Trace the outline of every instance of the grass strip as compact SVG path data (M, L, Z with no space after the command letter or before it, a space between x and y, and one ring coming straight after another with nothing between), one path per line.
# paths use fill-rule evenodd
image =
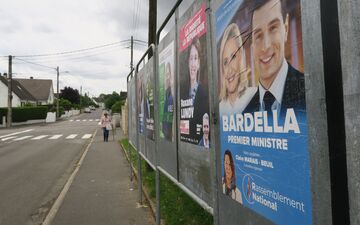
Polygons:
M160 177L160 204L161 218L164 219L166 224L171 225L213 225L213 216L205 210L184 192L167 178L166 176L162 175ZM145 168L146 161L142 160L142 171L143 183L146 187L149 193L151 199L154 203L156 199L155 174L155 171L152 171ZM125 149L130 159L131 163L137 167L138 153L131 145L130 149L128 139L122 139L120 142Z

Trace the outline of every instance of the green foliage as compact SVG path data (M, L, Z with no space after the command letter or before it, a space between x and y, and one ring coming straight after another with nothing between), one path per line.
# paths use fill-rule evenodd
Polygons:
M41 106L37 107L22 107L12 108L12 121L15 122L24 122L30 120L46 119L47 111L48 113L48 108L45 106ZM7 108L0 108L0 116L2 119L2 116L7 116Z
M116 102L121 100L121 98L119 94L115 92L114 92L110 95L106 95L105 98L105 106L107 109L111 109L112 107Z
M193 200L189 196L173 183L166 177L162 175L160 178L160 190L161 194L160 201L161 201L160 205L161 217L165 219L166 224L177 225L213 225L213 217ZM156 196L155 181L155 171L147 171L145 168L146 161L142 160L142 173L144 185L147 187L150 196L154 201ZM124 139L119 142L124 145L124 147L129 157L132 164L137 165L138 156L136 151L133 147L129 145L128 139Z
M63 99L61 98L59 102L59 106L61 106L58 108L63 107L63 109L68 111L69 109L70 111L73 106L71 102L67 99ZM56 107L56 102L55 105Z
M125 101L123 100L119 100L121 101L118 101L112 105L111 109L113 113L121 113L121 108L125 103Z

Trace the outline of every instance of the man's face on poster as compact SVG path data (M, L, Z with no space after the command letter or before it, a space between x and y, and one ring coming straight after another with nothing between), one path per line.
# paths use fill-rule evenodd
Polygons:
M203 118L203 125L202 123L203 127L203 132L205 137L208 138L209 134L209 119L207 118Z
M265 82L271 85L272 82L281 68L284 57L285 47L285 43L287 39L288 23L288 17L284 21L281 10L281 2L278 0L270 0L262 6L254 11L253 14L252 28L253 32L252 35L254 55L254 60L260 72L260 81Z

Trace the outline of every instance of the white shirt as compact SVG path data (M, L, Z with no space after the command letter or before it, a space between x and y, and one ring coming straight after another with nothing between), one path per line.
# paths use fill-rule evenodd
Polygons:
M260 103L260 110L263 111L265 110L265 105L263 100L266 91L270 91L271 93L275 98L275 100L271 108L273 110L277 110L278 115L279 115L281 107L283 93L287 75L288 69L288 64L284 58L281 68L275 79L268 90L263 87L261 83L260 83L259 87Z
M257 90L257 88L253 87L247 87L244 93L241 97L237 98L233 105L231 104L229 100L222 100L219 105L220 116L223 115L232 115L240 113L242 113L245 108L253 97Z

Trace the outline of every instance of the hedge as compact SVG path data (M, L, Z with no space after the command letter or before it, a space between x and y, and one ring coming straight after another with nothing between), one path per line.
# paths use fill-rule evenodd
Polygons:
M12 121L15 122L24 122L29 120L33 120L46 119L48 108L43 106L39 106L37 107L20 107L12 108ZM1 121L0 123L2 123L2 117L5 116L6 118L7 114L7 108L0 108L0 115Z

